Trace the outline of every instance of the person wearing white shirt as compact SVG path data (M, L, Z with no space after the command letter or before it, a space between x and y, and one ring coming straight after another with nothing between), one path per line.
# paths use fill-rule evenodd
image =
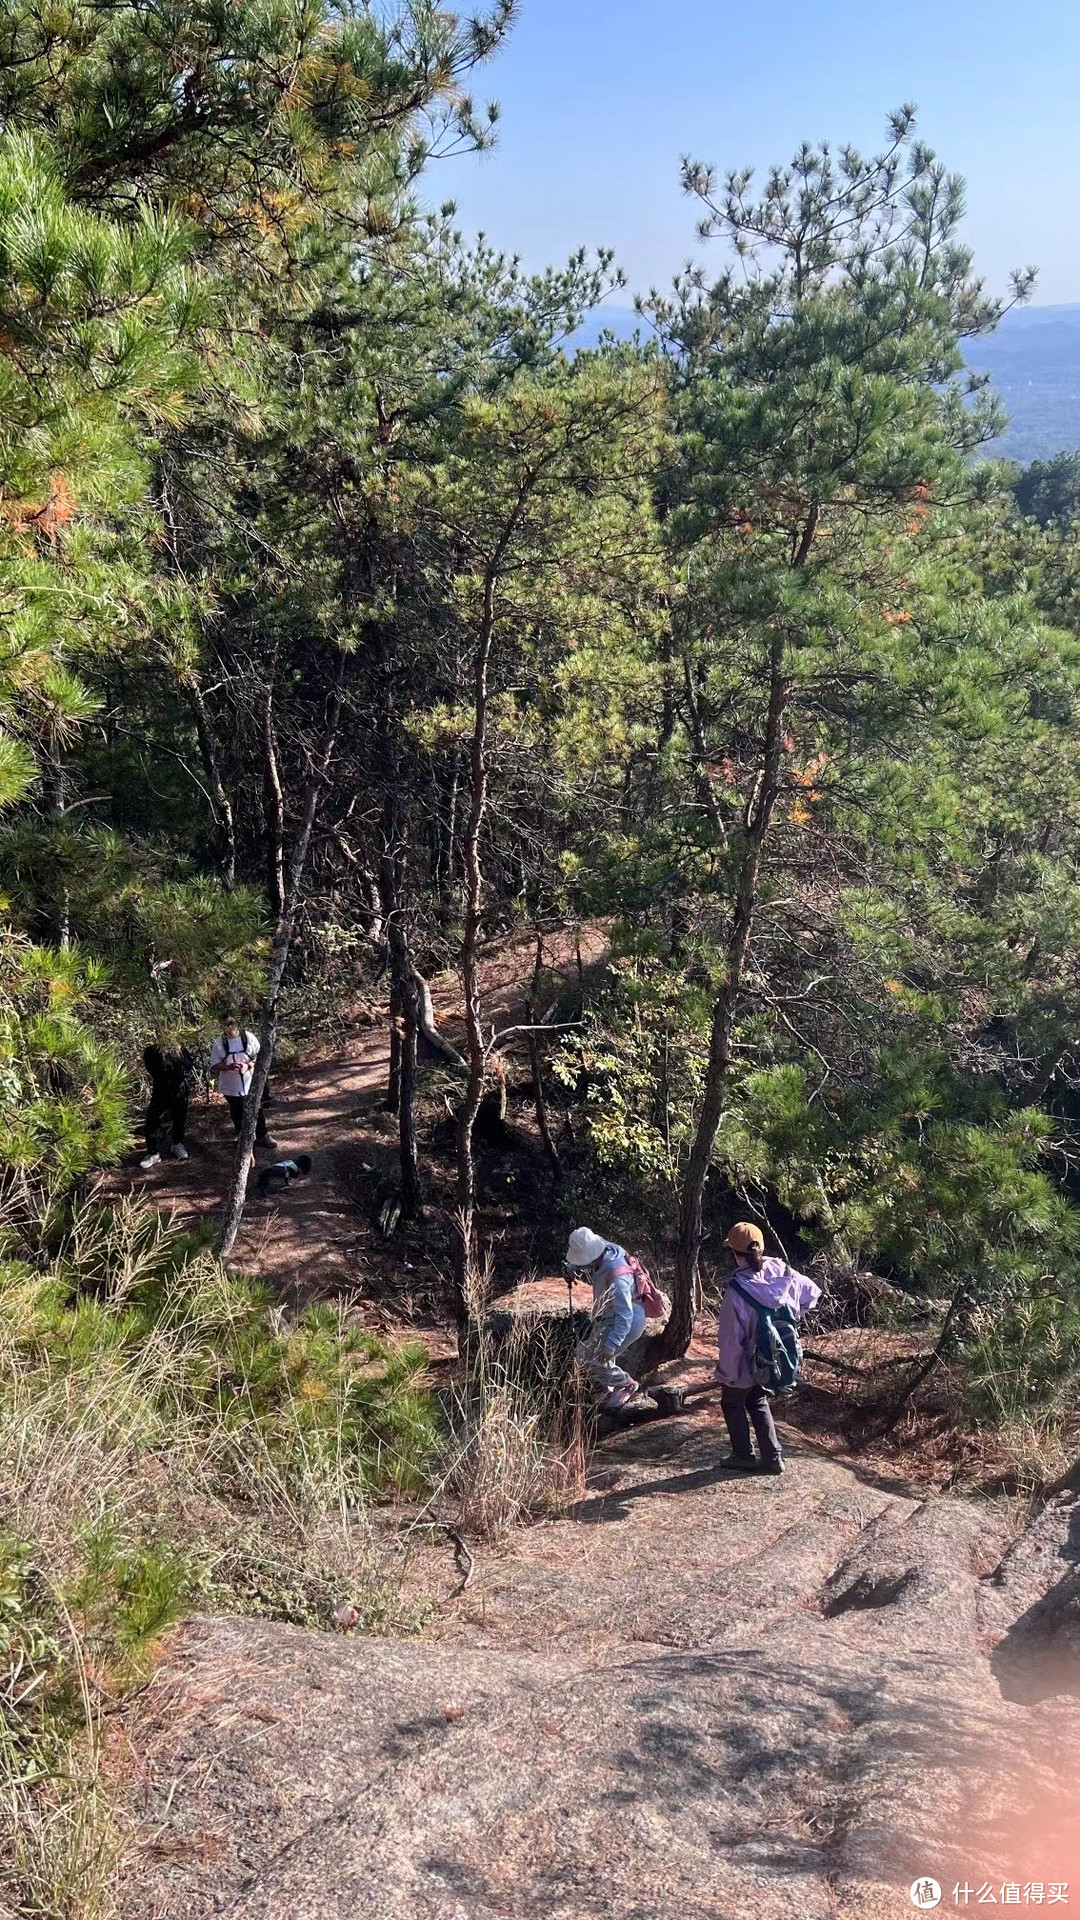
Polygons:
M250 1092L256 1058L260 1049L258 1038L252 1032L242 1029L233 1017L224 1022L222 1033L213 1043L210 1056L210 1070L229 1108L235 1131L239 1135L242 1127L247 1097ZM256 1125L256 1143L265 1147L275 1144L268 1139L264 1113L260 1108Z

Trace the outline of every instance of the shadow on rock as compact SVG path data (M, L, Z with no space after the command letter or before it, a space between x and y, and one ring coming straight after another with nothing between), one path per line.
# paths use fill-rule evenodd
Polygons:
M993 1652L990 1662L1004 1699L1030 1706L1058 1696L1080 1697L1080 1496L1067 1494L1053 1499L1017 1543L989 1583L1006 1597L1030 1601L1012 1622Z

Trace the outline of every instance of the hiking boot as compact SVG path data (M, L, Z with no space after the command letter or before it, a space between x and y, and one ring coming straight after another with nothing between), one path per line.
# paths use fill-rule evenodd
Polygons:
M159 1153L148 1153L139 1162L140 1169L149 1170L158 1165L160 1162L161 1157Z
M757 1473L760 1469L760 1464L754 1455L744 1457L733 1453L722 1458L719 1464L723 1469L748 1473Z
M782 1475L785 1470L785 1464L781 1456L775 1459L761 1463L760 1471L772 1475Z
M641 1392L639 1383L631 1380L627 1385L616 1389L608 1395L603 1404L603 1411L614 1411L624 1406Z
M268 1136L259 1141L255 1141L257 1146L271 1152L276 1152L279 1144Z
M185 1145L181 1142L176 1142L171 1149L171 1156L178 1161L187 1161L189 1158L189 1152Z

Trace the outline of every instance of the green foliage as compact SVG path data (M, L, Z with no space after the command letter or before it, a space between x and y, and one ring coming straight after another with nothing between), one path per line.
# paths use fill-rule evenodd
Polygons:
M53 1209L88 1170L114 1162L128 1141L127 1105L123 1075L112 1053L85 1025L81 1014L93 992L104 984L101 964L73 949L58 951L38 947L0 930L0 1227L8 1224L5 1214L33 1241L51 1219Z
M1043 1425L1049 1412L1067 1423L1074 1409L1076 1380L1080 1371L1080 1316L1072 1267L1051 1261L1057 1272L1031 1274L1023 1288L972 1308L962 1348L966 1401L975 1419L989 1427L1007 1430L1036 1414Z
M131 630L147 590L145 555L126 546L123 527L136 521L145 494L148 466L141 436L180 416L193 364L189 347L202 312L187 266L192 237L172 215L143 211L131 227L73 205L46 144L10 127L0 141L0 557L4 564L6 638L0 670L0 803L17 799L34 777L33 744L54 751L97 706L75 675L75 661L103 632Z
M61 929L82 955L108 956L107 992L99 995L98 1028L105 1024L128 1059L137 1058L151 1033L164 1032L190 1039L217 1022L224 1006L255 1003L265 964L264 902L255 888L237 887L225 893L215 879L169 857L168 851L133 841L115 831L63 818L18 820L0 842L0 876L9 892L13 916L26 932L46 938Z
M332 1306L314 1307L288 1322L258 1285L227 1275L205 1255L187 1253L150 1212L131 1204L126 1211L77 1212L54 1257L50 1274L31 1282L16 1268L4 1288L6 1342L13 1365L41 1367L53 1382L67 1377L76 1396L112 1377L122 1407L139 1381L140 1404L123 1412L143 1449L167 1438L173 1420L192 1437L203 1433L223 1449L220 1465L223 1486L241 1473L245 1446L256 1448L298 1500L325 1475L340 1478L358 1505L379 1487L416 1488L434 1435L429 1405L416 1385L425 1365L424 1351L414 1344L391 1352Z
M583 1032L566 1040L554 1061L555 1078L584 1104L591 1152L607 1177L629 1177L638 1183L637 1205L646 1204L661 1217L671 1206L680 1163L690 1133L700 1077L701 998L675 967L644 951L640 935L634 951L614 965L605 991L587 1011Z
M106 1659L115 1685L141 1678L156 1639L182 1612L192 1586L190 1560L167 1541L146 1540L133 1549L125 1543L116 1514L105 1513L81 1540L81 1568L63 1597L83 1646L96 1662Z
M49 130L69 180L92 205L126 209L134 202L184 203L213 247L235 250L251 270L284 275L291 257L329 217L364 213L377 233L393 218L400 192L441 137L482 141L485 132L460 85L466 71L495 48L512 12L512 0L497 0L488 13L462 18L408 0L397 15L361 4L332 5L320 0L181 0L100 7L87 0L60 9L20 0L5 11L0 111L5 121Z
M1061 452L1049 460L1036 460L1017 472L1011 482L1011 491L1021 514L1031 518L1042 528L1053 528L1066 533L1072 529L1080 512L1080 453Z

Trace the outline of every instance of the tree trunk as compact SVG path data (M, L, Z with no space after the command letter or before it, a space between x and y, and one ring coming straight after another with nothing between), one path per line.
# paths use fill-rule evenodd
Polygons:
M561 1180L563 1171L561 1161L551 1133L544 1085L542 1056L538 1038L534 1033L529 1036L529 1051L533 1085L534 1104L538 1128L545 1153L556 1181ZM538 1022L539 1015L539 991L541 982L543 961L543 948L542 935L538 932L536 938L536 952L533 976L526 1002L526 1019L531 1026Z
M195 717L196 733L204 770L216 806L223 882L226 890L231 892L235 884L236 870L236 841L234 811L222 780L209 716L201 686L193 673L186 682L191 699Z
M417 994L417 1015L418 1031L423 1037L429 1049L448 1064L464 1070L467 1064L463 1057L439 1031L435 1021L432 998L428 983L410 961L410 968Z
M402 1031L400 1053L399 1151L402 1212L405 1219L414 1220L421 1215L421 1186L415 1108L417 1069L417 991L415 975L410 964L404 974L402 989Z
M418 990L405 924L396 801L390 801L380 874L380 897L383 905L390 958L391 1057L388 1102L398 1116L400 1179L402 1210L406 1218L415 1219L420 1213L420 1177L415 1112L417 1069Z
M258 1020L259 1051L237 1144L230 1184L223 1207L216 1251L222 1261L229 1259L241 1224L254 1147L257 1118L271 1070L277 1034L279 998L301 896L303 877L320 795L333 753L342 705L342 662L330 703L326 732L319 763L312 771L304 797L302 813L284 887L281 914L275 927L265 989Z
M551 1132L543 1079L542 1056L537 1039L533 1035L529 1042L530 1059L532 1072L534 1103L538 1127L546 1157L556 1181L562 1180L563 1171L562 1164Z
M389 998L390 1042L387 1093L383 1105L385 1111L399 1115L401 1103L402 1041L403 1003L401 986L397 980L391 979Z
M463 934L460 958L466 1020L468 1083L457 1117L457 1216L453 1228L452 1265L456 1311L460 1327L467 1325L471 1274L474 1264L475 1171L473 1129L483 1092L486 1058L482 1029L478 973L478 951L481 928L483 880L479 843L487 805L487 761L486 754L489 663L495 628L495 569L489 565L485 575L482 614L474 661L474 720L470 750L471 799L463 843L465 889Z
M746 808L734 914L725 954L725 977L713 1005L708 1062L700 1112L682 1190L671 1313L665 1328L648 1343L636 1363L643 1372L686 1352L692 1336L699 1291L699 1268L704 1194L732 1065L732 1042L756 908L761 857L779 790L783 737L783 717L788 695L784 674L784 637L778 630L770 640L769 695L762 770Z
M687 723L694 749L694 776L702 806L719 846L726 848L728 844L728 835L708 770L709 757L700 705L689 659L684 655L683 672Z
M402 1026L404 1011L401 909L397 847L397 759L390 736L390 718L387 714L385 721L384 753L387 760L388 791L382 809L381 836L382 841L378 872L378 896L389 976L388 1008L390 1031L388 1084L384 1110L401 1115Z
M263 765L264 807L266 823L266 886L271 915L276 924L285 911L285 859L284 848L285 814L272 710L272 691L267 687L263 717Z

